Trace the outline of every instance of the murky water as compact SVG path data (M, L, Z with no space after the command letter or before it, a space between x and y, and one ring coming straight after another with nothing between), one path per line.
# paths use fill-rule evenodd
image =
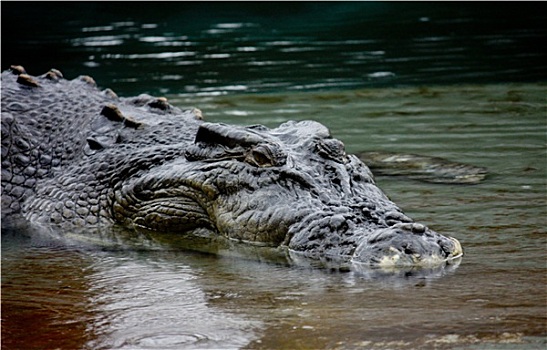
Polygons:
M378 185L413 218L461 241L466 253L459 267L436 276L420 277L373 278L358 272L339 272L226 254L214 255L183 250L117 249L102 250L2 235L2 347L6 349L170 349L193 348L311 349L362 348L385 349L545 349L547 328L546 258L547 170L546 160L547 114L546 54L540 46L530 45L547 34L537 23L546 12L492 10L487 15L468 6L433 9L429 6L408 5L401 11L384 4L334 6L328 15L323 8L302 6L272 15L261 7L246 6L237 11L225 4L196 21L201 9L197 4L183 11L187 21L160 5L155 15L133 10L126 14L96 5L82 5L89 15L83 17L77 5L58 10L8 8L11 20L26 23L19 14L46 11L47 16L29 17L39 23L47 22L51 28L38 34L7 35L14 48L8 56L25 65L31 74L39 74L54 65L71 78L83 73L93 75L101 87L113 87L121 96L145 92L166 95L174 105L199 107L208 121L274 126L289 119L315 119L328 126L334 136L344 141L347 151L380 150L429 155L486 167L490 173L482 184L468 186L430 184L404 178L377 177ZM55 44L57 54L43 48ZM73 18L55 26L55 19Z

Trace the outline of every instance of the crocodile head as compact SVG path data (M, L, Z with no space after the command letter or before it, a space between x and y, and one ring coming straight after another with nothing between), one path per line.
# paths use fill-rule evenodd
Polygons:
M369 169L356 157L345 152L343 143L331 137L328 129L321 124L311 121L285 123L274 129L259 126L239 127L205 122L198 127L193 144L185 151L184 157L151 169L142 176L127 179L116 195L118 201L114 206L114 215L137 226L164 231L192 231L219 234L234 240L269 246L286 246L291 252L317 259L344 259L369 266L433 266L460 256L463 250L457 240L443 236L408 218L375 184Z

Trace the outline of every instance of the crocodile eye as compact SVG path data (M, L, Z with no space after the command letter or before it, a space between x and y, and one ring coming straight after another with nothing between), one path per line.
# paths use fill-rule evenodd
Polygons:
M256 146L249 150L245 158L245 161L250 164L259 167L271 167L284 165L286 161L286 158L282 151L279 148L272 145L261 144Z
M334 139L325 139L320 142L316 144L315 148L317 153L323 157L341 163L345 163L347 160L347 156L344 145L341 141Z
M259 167L269 167L273 166L272 162L270 158L267 154L262 152L262 150L251 150L247 158L247 162L248 162Z

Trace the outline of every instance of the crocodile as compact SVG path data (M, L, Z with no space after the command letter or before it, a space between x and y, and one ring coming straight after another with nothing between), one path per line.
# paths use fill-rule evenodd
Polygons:
M222 237L246 245L273 247L310 260L339 260L366 267L438 266L456 261L464 254L460 243L454 238L440 234L409 217L378 188L368 167L354 155L346 153L343 143L332 137L328 128L314 120L288 121L273 129L260 125L239 126L205 121L200 110L175 107L164 98L142 94L135 97L119 97L110 89L100 89L90 76L81 76L71 80L65 79L59 70L53 69L40 76L29 75L22 66L13 66L1 74L2 190L2 220L17 217L32 225L59 230L112 230L119 226L136 233L139 229L206 238Z

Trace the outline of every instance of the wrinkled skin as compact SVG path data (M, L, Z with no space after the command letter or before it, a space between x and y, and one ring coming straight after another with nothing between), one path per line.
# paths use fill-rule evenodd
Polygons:
M376 185L368 168L355 156L346 154L343 143L331 137L326 127L314 121L287 122L272 130L260 125L245 127L203 122L197 109L183 111L168 104L165 99L143 95L133 98L118 98L111 90L99 91L89 76L67 81L55 69L40 77L27 76L21 66L2 73L2 215L21 215L30 222L63 228L80 227L98 227L107 231L113 224L158 231L188 233L203 237L221 236L251 244L287 248L292 253L314 259L341 259L367 266L437 266L462 255L462 249L457 240L439 234L407 217Z

